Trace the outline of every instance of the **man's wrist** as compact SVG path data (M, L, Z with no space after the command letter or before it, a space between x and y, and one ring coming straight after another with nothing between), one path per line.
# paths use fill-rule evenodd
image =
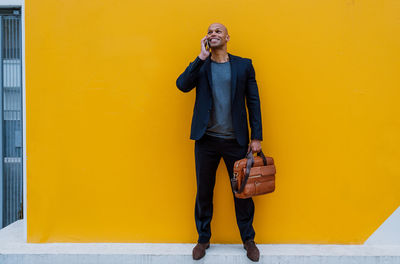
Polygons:
M201 54L198 56L201 60L205 61L203 60L206 60L207 56L205 56Z

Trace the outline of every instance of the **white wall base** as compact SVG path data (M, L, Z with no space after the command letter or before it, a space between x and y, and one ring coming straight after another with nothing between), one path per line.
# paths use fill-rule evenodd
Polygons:
M233 263L237 264L244 263L252 263L247 257L242 245L234 244L212 244L205 257L198 261L192 260L191 252L194 244L147 244L125 243L59 243L31 244L25 243L23 236L24 220L20 220L0 230L0 264L7 264L51 264L89 264L116 263L121 264L130 263L146 263L169 264L190 263L213 264ZM266 245L258 245L261 253L260 263L299 264L379 264L396 264L400 263L400 246L334 245L296 245L290 244Z
M385 221L368 239L364 244L367 245L400 245L400 207L398 207Z

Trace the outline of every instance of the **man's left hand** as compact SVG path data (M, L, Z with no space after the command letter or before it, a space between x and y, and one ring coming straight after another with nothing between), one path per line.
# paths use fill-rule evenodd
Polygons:
M252 149L252 153L257 153L261 151L261 141L259 140L254 139L252 140L251 141L251 142L248 149L249 152L250 148Z

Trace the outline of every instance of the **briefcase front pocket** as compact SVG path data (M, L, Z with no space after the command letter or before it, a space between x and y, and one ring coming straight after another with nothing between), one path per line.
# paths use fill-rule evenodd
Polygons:
M235 193L235 197L243 199L272 192L275 190L275 176L276 170L274 164L270 165L257 167L251 167L249 175L246 185L244 187L243 192L239 193ZM246 172L246 168L243 168L243 174L247 173Z

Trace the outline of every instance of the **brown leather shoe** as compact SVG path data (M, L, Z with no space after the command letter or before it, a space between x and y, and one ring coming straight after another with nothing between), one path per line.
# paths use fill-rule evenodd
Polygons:
M198 260L202 258L206 253L206 249L209 248L210 243L208 242L206 243L199 243L193 248L192 255L194 260Z
M244 247L247 251L247 257L251 260L255 262L259 261L260 254L258 248L256 246L255 242L252 240L248 240L244 242Z

